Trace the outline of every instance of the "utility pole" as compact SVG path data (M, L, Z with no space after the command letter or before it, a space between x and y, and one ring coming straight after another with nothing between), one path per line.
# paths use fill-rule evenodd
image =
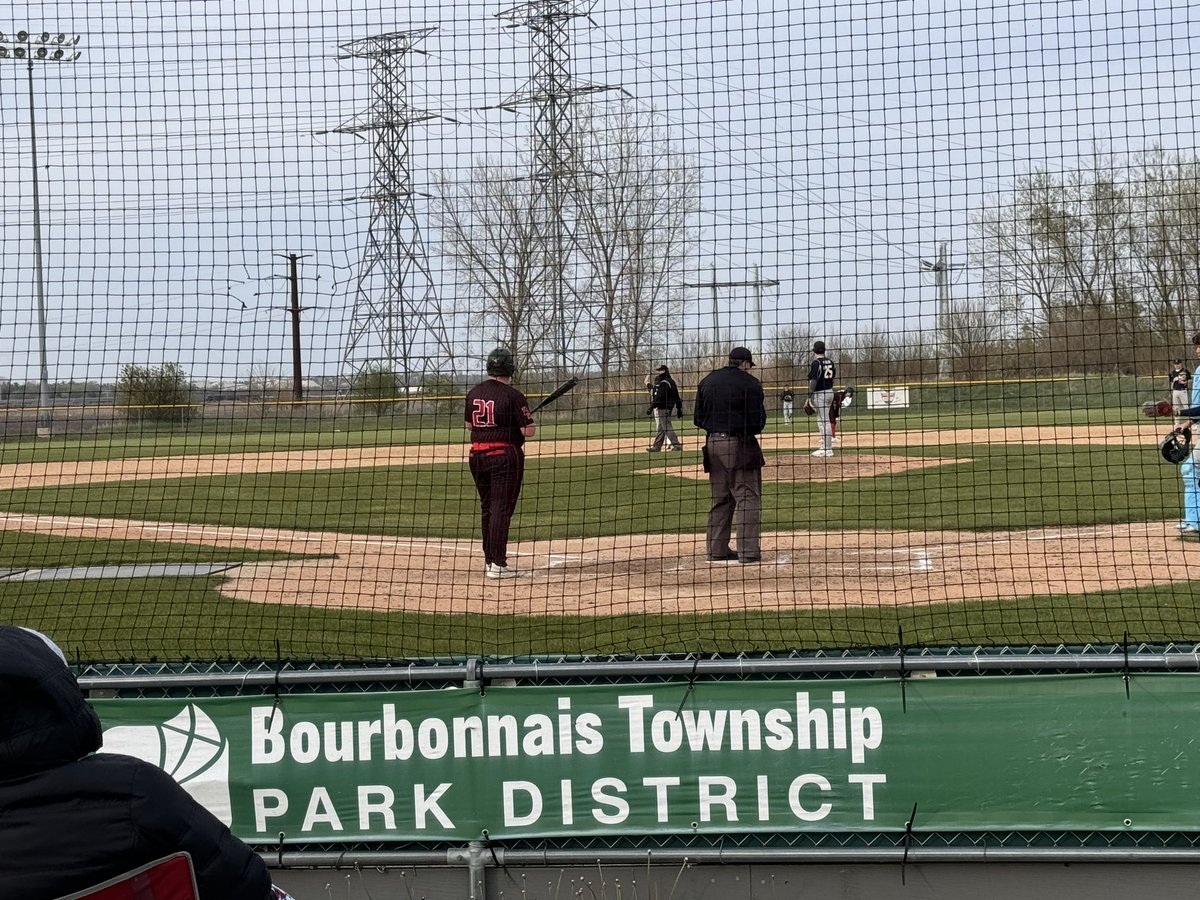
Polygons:
M952 303L950 291L949 271L960 267L952 265L948 262L947 244L943 241L940 245L936 261L920 260L922 270L932 272L934 276L936 307L936 352L939 378L948 378L951 373L949 353L950 349L950 332L952 325Z
M420 52L415 46L437 28L429 27L368 37L339 45L339 59L362 58L370 61L372 102L369 113L331 131L354 135L370 134L374 170L370 190L349 200L371 202L371 218L359 270L355 305L342 365L356 375L374 359L381 361L398 375L406 391L414 388L421 374L453 365L453 350L442 316L416 214L414 181L411 169L409 136L412 126L438 117L410 106L407 55Z
M763 352L761 296L762 288L779 286L780 282L775 279L763 279L759 277L759 266L754 267L755 276L752 280L732 281L718 281L716 275L716 267L713 263L711 280L704 282L685 282L683 287L701 289L706 288L710 290L713 328L713 353L719 363L722 352L722 340L719 309L719 290L752 287L755 291L755 307L753 312L756 346L751 348L753 352Z
M573 229L566 216L570 180L581 175L572 104L576 97L613 89L608 86L575 82L572 67L571 20L589 15L597 0L530 0L496 14L510 28L524 27L529 29L534 45L532 77L524 88L497 105L510 111L529 106L533 115L533 179L541 188L536 215L540 230L538 241L551 299L555 366L561 376L571 367L572 334L568 335L568 325L574 322L580 311L567 299L570 293L568 252L575 244Z
M35 38L22 29L10 38L0 31L0 59L24 60L27 64L30 148L31 152L32 216L38 332L39 376L39 400L36 418L36 432L38 437L50 437L53 419L47 346L46 297L37 152L34 82L34 60L47 63L62 62L74 62L82 54L75 49L80 39L78 35L69 38L61 32L54 36L45 31Z
M299 300L298 260L307 257L294 254L274 254L289 259L290 306L285 308L290 312L292 327L293 399L297 403L303 400L303 392L300 313L309 307L300 307Z

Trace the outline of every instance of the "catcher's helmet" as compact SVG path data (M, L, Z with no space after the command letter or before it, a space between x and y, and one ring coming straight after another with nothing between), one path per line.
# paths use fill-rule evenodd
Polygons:
M1160 444L1160 452L1165 461L1178 465L1187 459L1192 449L1192 435L1190 429L1185 428L1180 431L1169 433Z
M488 375L511 377L515 371L515 363L512 353L506 348L498 347L489 353L486 364L486 371Z

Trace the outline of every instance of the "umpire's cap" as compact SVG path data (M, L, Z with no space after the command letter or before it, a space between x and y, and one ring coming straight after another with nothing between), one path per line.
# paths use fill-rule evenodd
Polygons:
M730 351L729 356L730 362L737 364L744 362L748 362L752 368L755 364L751 352L748 348L742 347L735 347Z
M500 376L511 377L515 371L515 364L513 355L507 348L497 347L488 354L486 365L486 371L489 376Z

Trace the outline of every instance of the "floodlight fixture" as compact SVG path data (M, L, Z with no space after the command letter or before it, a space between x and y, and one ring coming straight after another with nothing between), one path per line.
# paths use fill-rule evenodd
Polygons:
M27 61L29 115L29 135L32 164L31 175L33 206L32 228L33 234L38 330L38 349L40 369L40 388L37 419L37 434L49 437L52 423L52 408L46 335L46 292L43 253L36 124L36 114L34 84L34 61L72 61L82 55L77 51L72 55L63 49L75 47L79 42L79 35L68 41L65 32L52 37L51 32L43 31L36 40L31 40L29 31L21 30L14 35L11 42L5 33L0 33L0 59L13 59Z

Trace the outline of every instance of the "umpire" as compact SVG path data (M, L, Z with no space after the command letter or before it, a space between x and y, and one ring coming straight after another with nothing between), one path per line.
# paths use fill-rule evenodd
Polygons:
M760 563L761 505L763 455L756 437L764 429L766 421L764 394L761 384L749 371L755 365L750 349L735 346L730 352L728 364L710 373L698 385L693 422L708 435L703 450L704 469L709 475L713 503L707 521L707 560L711 563ZM736 511L737 551L730 548L730 539Z

